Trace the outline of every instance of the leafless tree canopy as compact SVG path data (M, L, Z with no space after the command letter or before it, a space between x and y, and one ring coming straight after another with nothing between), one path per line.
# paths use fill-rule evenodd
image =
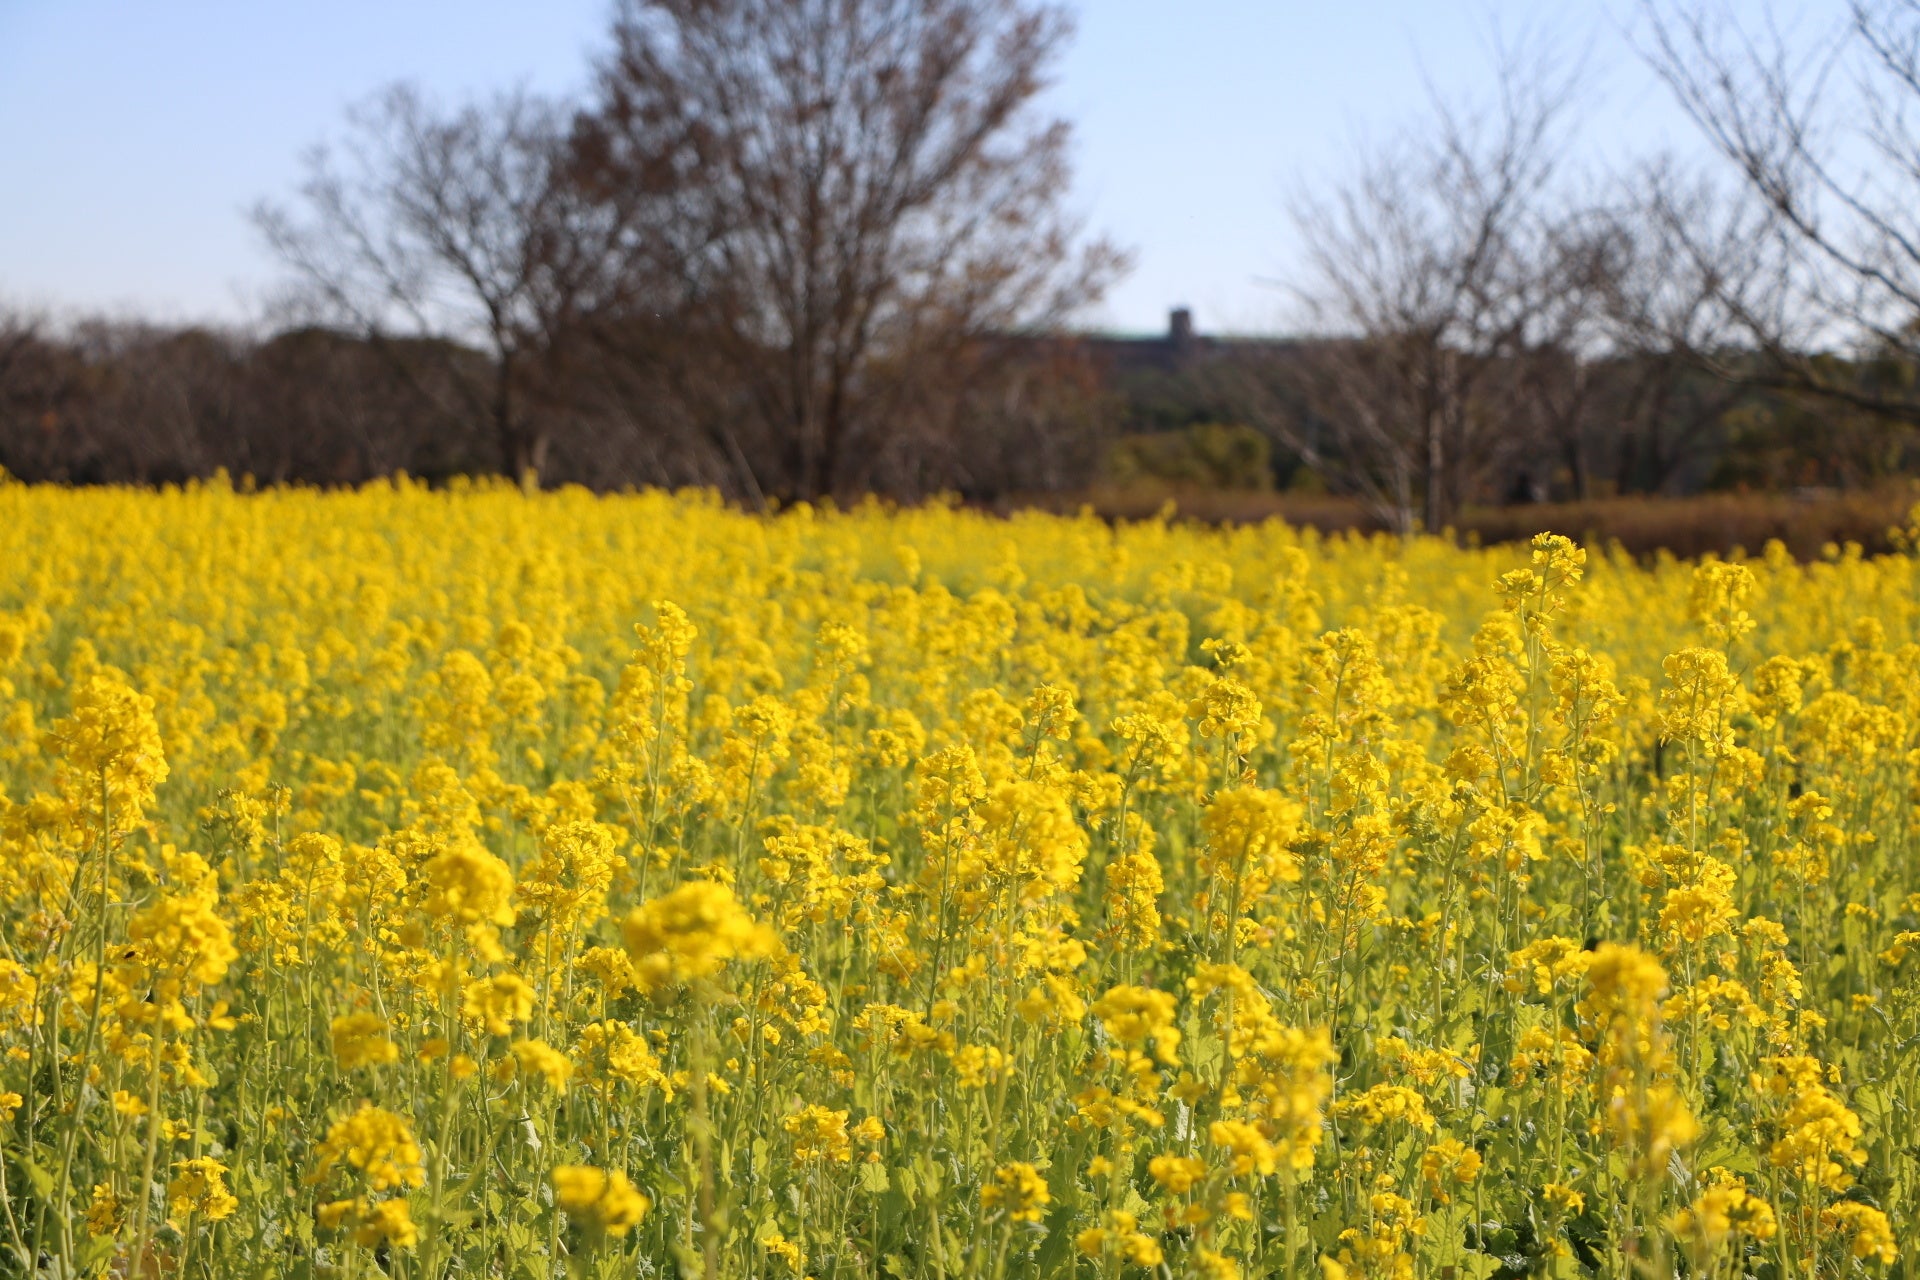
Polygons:
M555 330L574 306L579 284L572 267L555 107L517 91L455 111L439 110L409 86L395 86L352 110L344 168L325 147L309 154L298 214L268 203L257 207L254 220L269 245L293 270L299 291L291 301L309 318L362 332L384 351L399 339L440 339L477 345L492 358L483 378L450 378L431 400L453 421L492 429L502 471L515 475L544 461L546 441L527 411ZM413 366L398 358L394 367L406 377Z
M1062 9L1010 0L630 0L619 10L613 52L602 64L596 104L576 124L576 145L599 160L599 188L616 193L664 172L686 176L675 210L687 240L680 324L703 335L744 399L710 427L753 489L790 498L921 485L916 475L951 396L945 382L981 358L980 340L1016 329L1047 329L1096 296L1120 263L1117 253L1099 242L1082 248L1059 199L1067 178L1068 125L1037 114L1034 102L1069 30Z
M1493 102L1470 111L1435 96L1428 127L1361 155L1352 173L1323 189L1308 188L1295 202L1294 219L1305 248L1307 278L1302 289L1313 328L1334 340L1305 369L1302 391L1316 421L1334 425L1331 436L1290 432L1287 442L1399 528L1418 518L1440 529L1484 475L1502 467L1523 440L1500 418L1477 411L1476 398L1499 363L1547 346L1574 360L1593 309L1576 305L1608 247L1567 216L1556 183L1570 81L1547 59L1513 57L1502 66Z
M1482 105L1434 99L1426 120L1383 145L1360 148L1349 170L1307 187L1293 208L1306 268L1297 282L1312 342L1225 371L1249 417L1332 486L1360 497L1389 527L1443 527L1467 503L1696 486L1707 481L1786 483L1792 475L1859 481L1900 466L1912 440L1873 431L1871 418L1906 415L1920 328L1910 321L1920 275L1913 196L1888 187L1890 173L1920 174L1920 138L1907 135L1897 96L1920 84L1902 58L1920 48L1920 4L1855 10L1849 39L1861 48L1871 178L1863 188L1842 185L1813 124L1831 49L1797 67L1745 40L1734 57L1700 10L1657 14L1655 63L1730 160L1731 173L1702 173L1654 156L1611 178L1569 170L1566 160L1580 73L1541 48L1509 50ZM1810 441L1782 451L1783 437L1820 412L1849 443L1816 460Z
M1920 421L1910 377L1893 375L1920 357L1920 132L1920 4L1910 0L1854 0L1845 23L1827 30L1792 21L1783 10L1708 2L1643 0L1647 57L1732 171L1744 210L1741 252L1702 241L1682 210L1664 218L1682 254L1719 272L1712 300L1742 345L1760 354L1764 364L1750 373L1781 389L1809 391L1831 402L1897 419Z
M631 0L619 9L591 102L567 109L518 92L449 112L398 86L354 111L343 162L317 150L294 211L262 205L256 222L299 280L307 318L357 331L386 351L400 338L457 340L486 352L482 378L441 378L434 401L449 420L492 432L500 468L513 475L547 466L555 438L597 423L607 450L676 457L671 469L718 479L751 498L807 498L880 488L909 492L967 482L962 451L941 446L968 422L961 391L989 375L990 339L1017 329L1046 330L1097 295L1121 264L1104 243L1083 244L1063 205L1069 128L1033 105L1069 30L1062 9L1012 0Z

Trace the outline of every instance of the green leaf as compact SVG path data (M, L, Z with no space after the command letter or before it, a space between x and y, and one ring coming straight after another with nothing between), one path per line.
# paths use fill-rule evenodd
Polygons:
M54 1175L37 1163L30 1160L23 1160L22 1164L35 1195L44 1200L51 1200L56 1184Z
M88 1237L78 1250L77 1258L80 1264L79 1270L83 1273L90 1272L114 1253L118 1243L115 1237L109 1235L101 1237Z
M1040 1275L1071 1274L1073 1267L1071 1251L1072 1245L1072 1233L1070 1229L1075 1214L1072 1205L1057 1202L1046 1223L1047 1236L1037 1255L1037 1267Z

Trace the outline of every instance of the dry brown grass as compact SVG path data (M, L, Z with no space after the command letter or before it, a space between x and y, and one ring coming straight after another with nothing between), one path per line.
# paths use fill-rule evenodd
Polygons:
M1643 496L1468 509L1452 530L1458 541L1482 543L1523 540L1542 530L1564 533L1594 547L1615 543L1637 557L1665 551L1688 559L1710 553L1757 552L1775 538L1800 560L1819 558L1829 546L1857 542L1869 553L1890 549L1889 530L1907 524L1910 511L1920 499L1920 482L1908 480L1870 490L1779 493L1723 492L1680 498ZM998 505L1000 510L1039 509L1070 513L1085 509L1110 520L1147 519L1170 507L1176 517L1208 523L1250 523L1273 519L1329 532L1348 530L1373 531L1385 527L1351 499L1324 495L1136 485L1096 488L1076 493L1025 496Z
M1078 491L1018 495L995 504L995 509L1004 512L1033 508L1069 515L1086 509L1107 520L1145 520L1170 509L1176 518L1216 524L1241 524L1280 519L1297 526L1311 526L1325 531L1381 528L1380 522L1370 519L1355 500L1334 496L1216 488L1145 481L1135 484L1098 486Z

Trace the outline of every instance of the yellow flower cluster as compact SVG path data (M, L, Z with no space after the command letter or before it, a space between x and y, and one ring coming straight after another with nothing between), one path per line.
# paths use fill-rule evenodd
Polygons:
M344 493L0 489L0 1274L123 1275L1016 1277L1851 1276L1912 1264L1920 1158L1908 1132L1920 1047L1920 561L1843 548L1803 566L1776 548L1725 561L1638 563L1545 534L1524 548L1025 515L1004 521L946 506L740 515L701 495L595 495L402 481Z
M610 1172L590 1166L560 1165L553 1168L551 1175L555 1202L564 1213L595 1231L622 1237L642 1220L651 1207L649 1199L635 1188L624 1172Z

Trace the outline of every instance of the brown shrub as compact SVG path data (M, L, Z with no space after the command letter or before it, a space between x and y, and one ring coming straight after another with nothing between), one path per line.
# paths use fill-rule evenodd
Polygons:
M1820 558L1829 546L1857 542L1868 554L1890 550L1889 530L1907 525L1909 512L1920 499L1920 483L1911 480L1860 491L1718 492L1686 497L1641 496L1467 509L1450 533L1461 543L1523 542L1541 530L1563 533L1593 547L1616 543L1633 556L1650 556L1662 550L1687 559L1709 554L1755 553L1777 538L1797 559ZM1170 507L1175 518L1232 525L1275 519L1328 532L1343 530L1375 531L1384 527L1352 499L1323 495L1195 488L1146 484L1048 495L1027 495L998 504L997 510L1039 509L1070 513L1086 508L1108 520L1145 520Z

